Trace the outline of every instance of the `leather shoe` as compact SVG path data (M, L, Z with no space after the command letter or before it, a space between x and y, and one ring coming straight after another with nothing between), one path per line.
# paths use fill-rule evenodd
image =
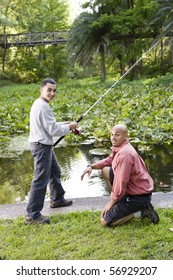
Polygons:
M141 215L142 221L144 218L148 218L152 223L157 224L159 221L159 217L157 213L154 209L151 203L149 203L145 208L141 210Z
M51 209L52 208L65 207L69 206L73 204L73 201L71 200L66 200L66 199L62 201L51 201L50 204Z
M50 219L46 216L41 215L35 218L28 216L25 217L25 224L50 224Z

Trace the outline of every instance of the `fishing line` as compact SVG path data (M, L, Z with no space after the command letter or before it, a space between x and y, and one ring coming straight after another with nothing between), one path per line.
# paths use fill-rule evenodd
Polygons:
M133 68L143 59L149 54L152 49L154 49L166 34L169 31L166 31L161 34L159 39L154 43L152 45L146 52L142 54L142 55L127 71L111 86L104 94L99 97L96 101L84 114L80 116L76 122L78 123L94 108L100 101L103 98L120 82L126 75L130 73ZM65 136L66 135L62 136L53 144L53 147L55 147Z

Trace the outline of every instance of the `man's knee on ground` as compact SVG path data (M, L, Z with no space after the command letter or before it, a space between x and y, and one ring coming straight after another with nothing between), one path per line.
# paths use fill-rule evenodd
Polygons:
M104 218L102 217L101 216L100 221L103 226L107 226L107 224Z
M108 225L104 218L102 216L100 220L102 225L105 226L118 226L123 224L133 219L134 218L134 214L132 213L133 214L129 214L129 215L119 219L120 220L117 220Z

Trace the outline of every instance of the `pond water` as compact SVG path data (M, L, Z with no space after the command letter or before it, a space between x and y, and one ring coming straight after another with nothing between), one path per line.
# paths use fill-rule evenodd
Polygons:
M80 146L65 146L63 145L54 149L60 166L62 175L61 176L62 184L66 192L66 197L69 198L92 197L109 195L109 191L104 180L102 179L101 172L96 170L93 171L90 177L86 176L82 182L80 179L81 174L88 164L104 158L108 151L103 150L103 156L96 148L95 150L91 143L85 143ZM6 204L27 201L33 174L33 159L30 153L28 145L28 137L21 136L11 140L8 144L1 146L0 155L0 204ZM168 148L164 147L158 147L150 151L139 151L147 166L150 174L154 180L155 186L154 191L159 191L166 192L173 191L173 146L169 146ZM46 199L49 199L49 193L48 191Z

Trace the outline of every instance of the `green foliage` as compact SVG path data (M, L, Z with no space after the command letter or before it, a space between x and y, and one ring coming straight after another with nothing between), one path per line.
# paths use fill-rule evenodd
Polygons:
M12 135L18 135L22 133L28 132L29 127L29 114L30 108L35 98L36 98L40 95L39 94L35 92L37 91L37 86L31 84L30 86L20 85L13 85L15 84L8 86L4 86L1 90L0 97L1 95L1 110L0 114L1 124L0 132L1 132L0 136L0 140L4 140Z
M18 0L10 0L6 1L2 0L0 4L0 9L2 14L2 18L6 18L6 33L17 33L21 32L25 33L34 32L50 31L66 29L68 26L68 6L67 1L56 0L56 6L53 0L29 0L31 1L23 0L22 2ZM8 22L14 22L13 26L14 30L13 30L8 27L13 25ZM0 31L4 31L0 24ZM5 20L4 23L5 26Z
M82 135L76 136L72 133L65 137L68 143L78 143L93 136L98 144L102 144L105 141L109 143L109 135L111 127L116 123L123 122L129 127L131 141L139 144L143 146L149 145L166 144L173 142L172 129L172 124L173 114L172 109L173 93L173 76L170 74L165 76L151 79L146 79L130 82L125 80L122 82L104 97L100 101L83 119L80 124L83 129ZM77 120L82 115L104 94L113 83L110 81L104 84L87 79L79 81L69 81L57 84L57 97L51 105L55 114L57 121ZM28 132L29 130L29 114L30 108L33 102L39 95L39 84L31 84L29 85L21 85L5 86L0 90L1 108L0 118L2 123L0 139L3 141L8 137Z
M108 39L106 35L107 31L104 24L102 25L98 24L99 19L99 12L93 11L93 13L85 12L81 13L74 22L71 28L70 33L68 44L68 55L70 63L74 63L77 62L81 65L91 65L91 60L93 57L93 53L99 53L101 61L101 81L105 81L106 77L105 64L105 51L108 45Z
M163 24L163 28L166 32L171 30L173 26L173 4L172 0L157 0L158 4L157 10L153 20L153 23L159 24L159 25Z
M131 67L152 44L156 36L160 34L163 24L163 22L156 23L153 19L156 14L158 4L156 0L149 1L147 0L139 1L135 0L131 1L126 1L97 0L93 1L88 1L83 5L84 11L76 19L70 29L70 35L68 45L68 55L70 63L74 66L77 61L86 71L86 66L88 66L88 76L93 74L91 67L96 70L98 63L101 65L100 72L102 81L106 80L106 74L115 73L119 73L123 75L127 69ZM173 56L171 51L172 45L166 45L160 49L161 57L156 52L152 54L147 62L140 63L140 65L131 71L129 78L132 80L142 75L141 74L153 76L153 73L164 74L168 71L171 71L172 63L169 58ZM96 56L99 52L100 57ZM166 10L165 14L167 15L168 11Z
M0 4L0 35L10 34L38 32L59 31L70 29L70 34L68 48L65 44L60 46L43 46L23 47L4 49L0 49L0 55L2 59L2 72L11 80L17 82L32 83L38 81L46 76L51 76L57 79L64 77L89 77L92 75L100 75L102 81L105 81L107 75L124 74L126 70L136 62L143 52L150 47L153 40L161 31L165 21L167 31L172 25L172 5L171 1L157 0L150 1L146 0L139 1L101 0L87 1L83 6L84 10L74 22L70 28L69 21L69 14L68 1L57 0L55 5L54 0L33 0L29 1L25 0L2 0ZM153 73L164 74L168 71L172 71L172 44L165 43L164 47L150 57L150 61L142 63L132 71L129 77L131 80L143 74L153 76ZM0 41L3 45L4 38L2 35ZM67 65L67 57L72 65ZM160 8L159 12L157 6Z
M145 260L172 260L173 256L172 248L173 244L172 233L169 229L173 223L173 216L172 209L158 209L160 220L159 224L155 225L146 220L142 221L137 218L121 226L113 228L106 227L101 226L99 221L100 217L100 212L80 212L65 214L58 214L51 216L51 225L36 225L26 226L22 217L12 220L0 220L0 238L1 242L0 253L0 259L9 260L59 260L88 260L105 260L109 259L116 260L134 260L138 259Z
M67 1L56 0L56 6L54 0L33 0L29 1L25 0L22 1L16 0L3 1L0 4L0 34L4 35L7 34L30 33L56 31L62 31L69 28L69 22L68 5ZM1 62L3 71L10 80L25 83L37 82L40 78L44 78L46 76L52 76L55 78L61 78L64 74L66 70L66 58L65 45L55 46L47 45L49 46L17 47L12 47L8 49L0 49ZM0 41L4 42L4 37L0 37ZM1 18L6 19L1 25Z

